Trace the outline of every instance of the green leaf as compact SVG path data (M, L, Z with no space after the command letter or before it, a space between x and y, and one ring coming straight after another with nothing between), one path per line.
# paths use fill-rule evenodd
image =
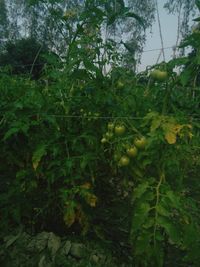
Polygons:
M119 13L115 13L111 15L108 17L107 25L109 26L114 23L119 16Z
M172 207L179 209L180 207L180 203L181 205L180 201L180 197L176 195L173 191L169 190L171 191L167 191L166 194L167 198L172 202L170 203L174 206Z
M200 17L193 19L193 21L198 22L200 21Z
M200 238L197 238L197 232L198 234L197 230L193 224L186 224L184 227L183 243L184 246L189 247L197 241L198 242Z
M162 244L157 242L155 246L154 245L153 254L154 255L156 262L156 266L159 267L163 267L164 256L164 252L162 246L160 245Z
M149 186L148 182L145 182L141 184L134 190L133 200L134 198L134 200L139 198L145 193L143 192L147 192L146 191Z
M137 176L141 178L143 178L143 172L139 169L141 168L139 168L135 166L134 165L133 172L136 176Z
M156 208L156 209L158 213L159 214L163 216L168 217L171 215L169 211L163 206L162 207L161 202Z
M149 250L150 246L150 242L152 234L149 232L142 232L135 242L134 241L135 251L135 255L142 255L147 251Z
M129 42L124 43L123 41L121 42L124 46L130 53L134 54L136 50L136 47L132 44L127 43Z
M4 142L6 140L13 135L19 132L21 130L18 128L12 128L8 130L4 136L4 140L3 138Z
M6 140L12 136L19 132L24 132L22 133L27 134L28 128L29 130L29 125L24 122L20 121L15 122L13 123L11 128L8 130L4 136L3 140L5 141Z
M46 145L44 144L40 144L37 148L33 154L32 159L32 163L34 170L36 170L43 156L46 155Z
M152 228L152 227L154 224L154 218L148 218L148 220L143 224L143 228L146 229Z
M142 203L136 207L134 212L135 212L133 217L131 231L132 234L141 228L142 226L145 222L148 216L149 210L150 210L150 206L149 203L143 202L145 203Z
M195 0L195 3L199 10L200 10L200 0Z
M161 124L162 120L162 118L161 117L157 117L157 118L153 120L151 126L150 131L153 132L159 128Z
M126 8L125 7L125 5L124 0L116 0L118 4L119 4L122 9Z
M172 221L173 220L168 219L164 217L159 216L157 220L157 224L158 223L160 227L163 227L171 240L175 243L180 245L181 243L181 233L180 228L179 226L174 224Z

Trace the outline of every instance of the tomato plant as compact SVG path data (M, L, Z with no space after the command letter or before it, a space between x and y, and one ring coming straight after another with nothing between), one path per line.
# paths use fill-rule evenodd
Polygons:
M112 60L112 56L121 56L115 54L115 44L110 41L105 44L99 33L100 26L105 20L105 15L88 1L88 10L83 10L79 24L69 27L74 36L69 44L62 66L52 64L44 70L44 76L38 82L19 76L11 76L2 69L0 73L0 108L1 112L0 119L1 154L0 159L1 186L0 199L1 233L22 224L35 232L46 230L57 231L62 235L74 233L101 239L105 243L112 243L117 252L119 258L130 259L131 266L199 266L200 225L199 210L199 145L200 128L199 121L199 103L200 97L198 84L199 70L198 53L199 45L197 33L192 33L185 42L195 47L195 53L187 58L180 58L154 66L154 71L149 75L149 71L137 74L121 66L117 61L108 74L103 73L107 63ZM78 14L72 12L64 15L64 24ZM178 75L173 69L180 65L182 69ZM102 50L109 54L106 61L102 54Z

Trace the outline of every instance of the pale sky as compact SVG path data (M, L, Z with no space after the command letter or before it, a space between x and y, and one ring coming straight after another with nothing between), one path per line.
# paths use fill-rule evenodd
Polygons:
M171 47L175 45L176 43L177 34L178 20L178 16L176 15L172 15L167 13L167 11L163 8L164 0L158 0L160 19L161 24L164 47ZM151 35L150 30L147 35L147 40L146 44L144 48L144 51L148 50L157 49L161 48L161 43L157 18L157 16L156 15L156 20L152 28L152 33ZM142 71L145 70L148 65L151 65L156 64L160 51L151 51L147 52L142 53L141 64L142 65L138 66L138 71ZM169 61L172 57L173 53L173 49L166 49L165 52L166 61ZM162 56L160 58L160 62L164 60Z

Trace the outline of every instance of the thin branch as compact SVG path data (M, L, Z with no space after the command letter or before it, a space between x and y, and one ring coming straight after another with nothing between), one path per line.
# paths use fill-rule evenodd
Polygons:
M178 20L177 35L176 44L173 51L173 58L177 57L176 56L176 53L180 37L180 32L181 20L181 16L182 4L180 1L180 7L178 15Z
M158 6L158 4L157 0L155 0L156 7L157 17L158 21L159 31L161 42L162 51L163 57L164 62L165 60L164 45L162 33L161 23L160 18Z
M32 75L33 69L36 61L43 47L43 45L41 45L34 59L32 66L31 65L30 75Z

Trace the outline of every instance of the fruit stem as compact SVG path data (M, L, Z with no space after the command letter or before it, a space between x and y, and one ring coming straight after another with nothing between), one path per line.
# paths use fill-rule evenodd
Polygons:
M141 137L143 136L141 132L134 127L129 121L127 118L127 123L131 128L131 129L135 132Z

